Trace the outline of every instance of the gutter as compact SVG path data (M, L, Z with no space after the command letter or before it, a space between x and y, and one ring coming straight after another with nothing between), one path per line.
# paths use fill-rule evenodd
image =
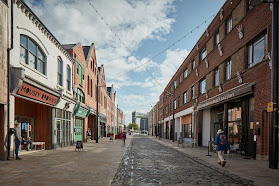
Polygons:
M11 155L10 151L11 143L11 136L12 134L10 130L11 130L10 127L10 85L11 81L10 77L11 79L10 72L10 60L11 62L10 56L11 56L10 52L13 48L14 47L13 40L13 0L11 0L11 45L9 49L8 47L8 78L7 76L8 80L8 155L7 159L9 160Z

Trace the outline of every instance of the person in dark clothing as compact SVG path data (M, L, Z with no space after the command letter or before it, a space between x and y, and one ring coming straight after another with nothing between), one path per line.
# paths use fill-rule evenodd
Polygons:
M222 165L222 167L224 167L226 163L226 162L223 157L223 154L225 150L229 150L228 151L229 154L230 147L227 139L225 135L224 134L224 130L223 132L220 128L217 133L216 140L215 138L215 143L217 146L218 160L218 164Z

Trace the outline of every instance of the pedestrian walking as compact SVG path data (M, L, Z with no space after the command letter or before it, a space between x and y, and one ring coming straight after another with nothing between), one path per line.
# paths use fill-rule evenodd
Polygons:
M23 158L19 158L18 154L19 148L21 144L21 129L19 123L15 122L15 133L14 131L15 137L15 148L16 160L20 160Z
M126 133L124 131L121 135L122 140L123 144L124 145L125 145L126 135Z
M230 148L230 147L227 139L225 135L224 136L224 131L221 130L223 129L219 129L217 133L216 140L215 138L215 143L217 146L218 160L218 164L219 164L223 167L225 166L226 162L223 157L223 154L225 150L227 150L229 154Z

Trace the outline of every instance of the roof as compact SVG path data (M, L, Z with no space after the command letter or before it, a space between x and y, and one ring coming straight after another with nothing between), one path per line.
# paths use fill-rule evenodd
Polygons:
M62 46L66 49L71 49L77 44L63 44Z
M83 48L82 46L85 58L87 58L90 48L90 46L83 46Z

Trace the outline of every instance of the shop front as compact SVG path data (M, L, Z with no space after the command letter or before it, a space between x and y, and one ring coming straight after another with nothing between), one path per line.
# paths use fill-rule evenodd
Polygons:
M34 142L44 142L46 150L51 148L52 140L51 136L52 132L51 128L52 116L52 108L57 105L60 100L59 96L60 94L54 90L47 89L46 87L40 85L26 77L24 82L21 82L18 89L11 95L11 105L15 107L11 107L11 112L15 115L11 115L12 121L16 121L20 123L21 131L22 138L25 140L30 139Z
M84 136L86 136L85 131L87 131L86 123L85 123L89 114L90 114L90 109L83 107L82 107L81 103L78 103L74 112L75 119L74 132L74 143L76 143L78 141L84 141Z
M72 113L68 111L60 109L54 109L55 115L55 124L56 130L54 131L56 138L56 148L58 147L62 147L71 145L71 137L72 119Z
M203 146L214 143L217 133L218 129L222 129L227 137L229 143L233 148L236 152L237 151L242 154L250 157L255 158L256 154L256 151L254 143L254 135L253 131L254 117L254 105L253 84L242 84L242 85L211 98L202 102L198 105L199 113L199 143Z
M101 138L106 137L106 126L107 120L106 116L100 113L99 115L100 121L99 133Z

